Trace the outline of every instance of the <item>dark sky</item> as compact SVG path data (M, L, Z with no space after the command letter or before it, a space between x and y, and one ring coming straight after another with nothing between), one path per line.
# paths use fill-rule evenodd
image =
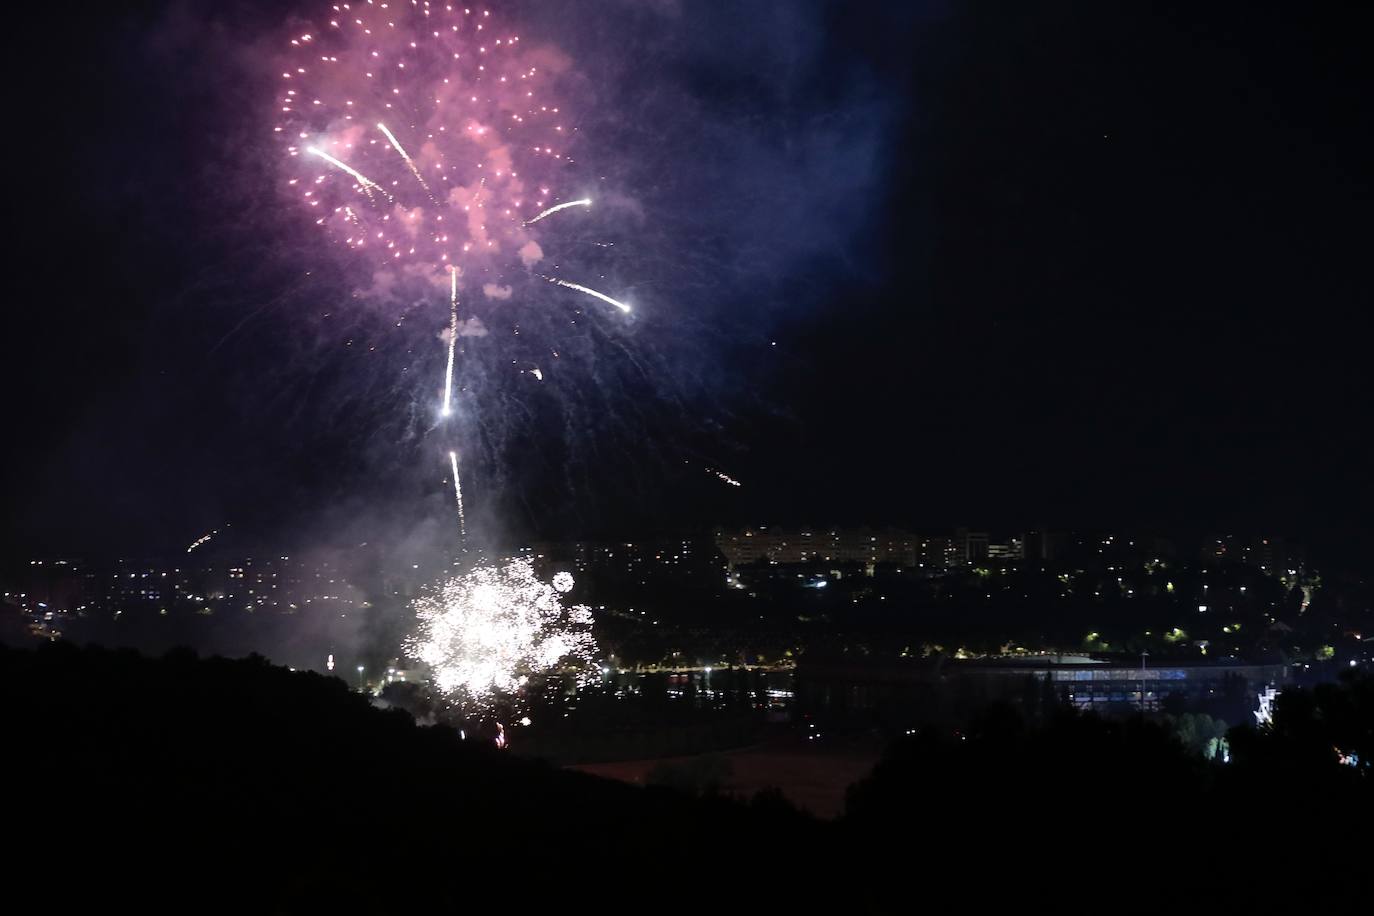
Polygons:
M1369 481L1371 174L1371 16L1346 4L1021 2L1002 3L600 2L575 5L529 1L493 7L569 53L586 79L586 153L642 219L602 226L617 243L612 279L637 297L633 327L592 326L564 380L530 395L525 376L491 377L473 464L473 512L488 529L529 536L623 533L741 521L1137 527L1276 530L1324 545L1367 544L1374 493ZM350 293L360 281L276 191L278 152L264 138L270 55L287 24L278 3L190 4L116 4L80 20L55 7L9 55L19 96L7 189L13 228L3 369L9 407L3 466L4 542L12 550L169 550L229 521L253 541L411 536L447 499L411 380L439 364L431 334L401 339ZM744 481L734 489L705 472L711 466Z

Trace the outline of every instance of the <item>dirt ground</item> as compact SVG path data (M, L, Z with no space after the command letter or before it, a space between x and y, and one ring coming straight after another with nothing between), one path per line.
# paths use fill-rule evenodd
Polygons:
M881 755L881 745L874 740L809 741L799 737L789 737L735 750L708 755L729 760L732 772L723 789L727 793L746 798L763 789L776 788L794 805L820 818L834 818L843 812L846 788L869 773ZM642 786L646 777L656 766L666 763L683 763L694 758L678 757L579 765L571 769Z

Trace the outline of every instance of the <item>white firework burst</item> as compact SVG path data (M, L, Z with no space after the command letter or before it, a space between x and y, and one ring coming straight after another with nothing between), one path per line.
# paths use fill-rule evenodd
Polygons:
M553 675L566 676L581 687L596 676L597 645L592 632L593 617L589 607L582 605L563 606L559 593L572 587L572 576L561 572L550 585L537 577L529 561L518 558L499 566L482 566L462 576L441 581L413 603L418 627L405 642L405 652L431 669L433 684L456 704L473 711L488 710L501 701L516 706L543 681Z

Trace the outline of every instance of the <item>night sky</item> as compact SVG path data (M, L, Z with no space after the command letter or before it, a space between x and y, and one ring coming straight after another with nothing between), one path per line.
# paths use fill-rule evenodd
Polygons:
M633 324L593 324L560 377L535 390L517 373L492 378L471 485L475 516L490 532L523 537L604 536L743 522L892 523L916 528L1057 526L1284 532L1335 551L1370 542L1370 253L1373 249L1370 16L1338 5L1245 3L587 2L492 5L531 40L558 44L586 81L577 105L588 159L621 203L596 230L617 244L604 273L637 304ZM285 3L142 3L35 11L10 53L9 290L2 363L7 401L3 543L12 551L169 551L228 521L253 544L412 536L449 505L424 419L440 354L431 329L395 332L378 307L352 294L367 283L277 187L280 150L270 141L271 57L290 27ZM730 488L709 467L743 481Z

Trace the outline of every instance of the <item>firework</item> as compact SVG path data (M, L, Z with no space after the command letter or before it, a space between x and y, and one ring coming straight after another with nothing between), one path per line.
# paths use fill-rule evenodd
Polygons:
M533 225L571 207L591 207L591 199L570 193L568 170L577 129L555 99L566 59L551 48L527 48L517 35L495 23L487 10L436 3L367 0L333 5L324 24L293 36L282 68L275 133L285 142L287 184L328 231L355 252L374 261L375 271L420 279L449 292L449 317L441 418L452 416L460 286L480 287L492 299L509 298L512 274L528 274L546 257ZM569 281L551 280L628 312L630 307L605 294ZM461 531L466 539L455 451L450 453Z
M459 474L457 451L450 451L449 455L455 495L461 538L466 542L466 529L461 482Z
M389 197L386 191L374 182L344 163L315 147L307 147L307 152L324 160L354 178L365 193L370 197L373 190L378 191ZM356 220L350 209L347 216Z
M525 225L531 225L540 221L553 214L568 208L579 206L588 207L592 206L592 200L587 198L561 203L545 210L526 222Z
M454 266L466 281L497 282L508 272L530 269L545 257L531 226L562 210L592 205L588 197L566 193L577 128L555 99L566 58L552 49L529 47L482 9L434 3L367 2L334 5L325 24L292 37L281 73L275 132L284 140L288 161L288 184L324 226L351 248L369 253L381 264L404 264L441 287L444 270Z
M582 686L596 676L597 645L591 631L593 621L590 608L580 605L564 607L559 595L572 585L571 576L560 574L551 585L540 580L527 560L513 560L501 566L480 567L465 575L443 581L413 603L419 626L405 644L406 653L430 668L434 685L455 703L472 712L488 711L500 702L516 706L552 675L566 675Z
M724 482L735 487L740 487L743 485L740 482L729 475L713 468L707 467L706 472L714 476Z
M219 531L213 530L198 538L190 544L186 550L186 553L189 554L206 543L214 537Z
M376 127L381 131L398 154L403 158L411 172L422 187L429 193L429 188L414 162L385 124L379 122Z
M626 313L631 312L631 306L621 302L603 293L579 284L552 277L545 276L543 279L560 286L571 289L604 301Z
M443 417L448 417L451 413L455 351L458 334L457 289L458 274L456 270L451 269L450 320L447 354L447 362L442 413Z

